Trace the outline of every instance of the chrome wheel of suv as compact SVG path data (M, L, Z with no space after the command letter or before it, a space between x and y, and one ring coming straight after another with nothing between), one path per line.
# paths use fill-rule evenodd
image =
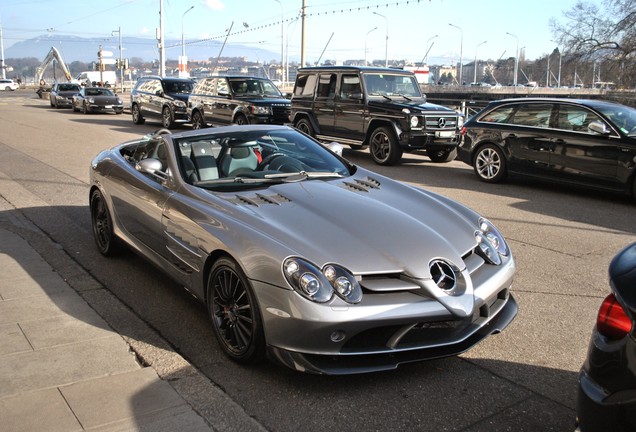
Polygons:
M133 104L131 109L132 111L132 119L134 124L143 124L145 121L141 114L140 109L138 104Z
M372 132L369 142L369 149L372 157L375 162L380 165L395 165L401 158L403 152L393 132L388 127L379 127Z
M479 179L485 182L494 183L504 180L507 175L506 163L504 154L498 147L492 144L486 144L478 149L478 150L474 157L474 170Z
M192 115L192 122L191 120L192 125L192 129L200 129L205 127L206 126L204 122L203 116L199 111L195 111Z

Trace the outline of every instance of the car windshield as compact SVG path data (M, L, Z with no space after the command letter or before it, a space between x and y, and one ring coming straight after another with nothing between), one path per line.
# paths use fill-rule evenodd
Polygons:
M80 89L79 85L73 84L60 84L57 88L61 91L80 91Z
M598 107L598 110L608 118L609 118L612 123L624 133L631 137L636 137L636 109L627 106L616 104L606 104Z
M402 75L386 73L365 73L363 77L367 91L369 96L382 96L386 97L395 96L420 97L422 96L415 77L410 75Z
M165 88L167 93L190 94L192 91L194 83L191 81L181 81L177 82L173 81L166 81L165 84Z
M259 188L278 183L302 181L314 179L330 179L349 176L353 168L311 138L291 128L271 129L256 129L236 131L228 130L224 128L224 132L208 133L176 139L175 144L183 178L191 184L208 189L221 191L251 188Z
M269 80L259 79L232 79L230 82L233 92L238 96L247 95L255 95L275 97L282 97L281 91Z
M86 96L113 96L113 94L111 90L103 88L87 88L85 91Z

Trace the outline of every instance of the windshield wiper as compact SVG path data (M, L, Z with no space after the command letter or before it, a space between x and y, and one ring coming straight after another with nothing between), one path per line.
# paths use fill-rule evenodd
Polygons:
M412 101L412 99L407 96L403 94L397 94L400 96L409 101Z
M302 181L307 179L322 178L341 178L344 176L338 173L321 171L319 172L312 172L300 171L298 172L286 173L266 174L264 179L281 179L287 182Z

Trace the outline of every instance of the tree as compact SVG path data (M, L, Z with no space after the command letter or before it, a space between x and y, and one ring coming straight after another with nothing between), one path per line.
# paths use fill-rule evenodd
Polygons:
M561 46L568 61L573 62L583 61L602 62L606 75L614 75L619 82L628 82L632 84L636 81L636 71L634 65L636 58L636 0L602 0L602 7L589 1L580 0L570 9L564 12L565 20L561 22L554 19L550 20L550 27L554 36Z

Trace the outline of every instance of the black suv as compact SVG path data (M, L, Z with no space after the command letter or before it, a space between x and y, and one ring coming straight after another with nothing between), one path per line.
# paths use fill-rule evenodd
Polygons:
M263 78L243 76L219 76L205 78L198 81L188 100L187 112L193 128L198 129L209 125L248 124L283 124L289 122L290 102L269 79Z
M143 124L146 118L155 118L161 120L163 127L168 128L172 127L177 123L184 123L188 121L186 113L186 103L194 85L194 81L186 78L174 78L154 76L146 76L139 79L136 84L131 93L131 105L132 119L135 124Z
M341 66L331 67L312 67L299 69L291 102L292 107L291 120L297 129L322 141L337 141L354 149L370 148L370 152L375 162L381 165L392 165L399 162L404 151L425 150L432 162L448 162L454 159L461 137L460 132L463 122L463 116L452 109L427 102L419 87L415 75L411 72L397 69Z

